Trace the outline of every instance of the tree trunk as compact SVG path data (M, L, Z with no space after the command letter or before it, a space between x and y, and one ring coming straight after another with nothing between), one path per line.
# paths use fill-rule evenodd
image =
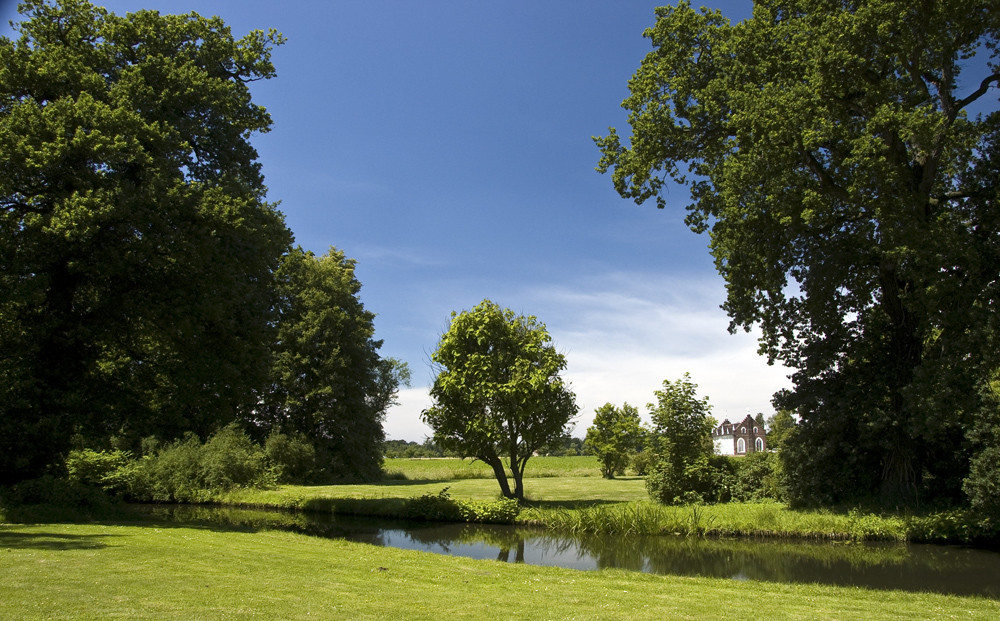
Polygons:
M882 307L891 321L888 350L889 368L885 370L889 394L890 414L894 419L890 448L882 456L883 469L880 488L880 494L882 501L891 505L911 505L917 502L917 489L921 468L916 457L916 439L911 432L914 425L914 411L908 407L904 395L905 388L913 381L914 373L922 358L922 340L916 317L906 306L903 297L914 288L913 284L901 278L895 264L886 261L880 267L880 283L882 290Z
M502 495L506 498L516 498L511 492L505 469L501 460L497 457L493 457L488 459L480 458L492 467L493 471L501 490Z

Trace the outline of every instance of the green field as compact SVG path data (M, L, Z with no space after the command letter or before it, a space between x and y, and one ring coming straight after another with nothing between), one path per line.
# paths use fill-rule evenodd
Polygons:
M492 469L483 462L477 460L448 458L419 458L415 459L399 458L385 459L384 468L389 479L401 479L414 481L472 479L494 479ZM576 456L574 457L533 457L527 462L525 478L578 477L602 477L596 456Z
M0 619L157 619L168 618L213 619L696 619L1000 619L1000 602L979 598L818 586L662 576L611 570L588 572L481 561L314 538L283 532L237 532L224 529L116 524L0 525Z

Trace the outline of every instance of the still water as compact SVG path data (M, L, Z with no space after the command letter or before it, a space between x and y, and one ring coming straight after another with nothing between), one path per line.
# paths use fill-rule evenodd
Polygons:
M871 544L733 539L699 539L665 536L569 536L538 529L501 525L427 523L274 511L190 506L136 506L144 519L252 529L276 528L363 543L481 559L588 570L613 568L663 574L793 583L809 583L982 596L1000 599L1000 552L949 546L909 544Z

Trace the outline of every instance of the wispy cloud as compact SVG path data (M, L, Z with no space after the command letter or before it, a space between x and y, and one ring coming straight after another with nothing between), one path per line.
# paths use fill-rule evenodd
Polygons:
M397 246L390 247L363 243L356 243L351 246L355 256L363 266L374 265L386 265L409 268L436 267L444 265L448 263L424 249L419 250Z

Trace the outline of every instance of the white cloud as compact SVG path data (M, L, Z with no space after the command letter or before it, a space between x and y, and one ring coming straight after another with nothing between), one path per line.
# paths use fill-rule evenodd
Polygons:
M432 430L420 421L420 412L432 405L427 386L419 388L409 388L401 390L398 395L399 404L388 410L384 424L387 439L404 439L410 441L423 442L424 438L432 435Z
M719 278L691 280L635 274L611 273L569 285L526 289L501 302L520 312L532 313L545 323L557 348L567 356L568 366L564 376L571 382L581 411L573 434L581 438L593 419L593 410L608 401L618 405L626 401L643 411L665 379L676 380L688 371L701 396L708 396L716 418L735 418L759 411L769 415L772 410L770 400L774 392L790 385L787 368L767 365L766 360L757 354L756 335L743 333L728 334L728 318L719 307L725 290ZM419 422L419 412L430 404L426 386L403 391L400 404L387 416L386 427L388 437L420 440L431 432Z

